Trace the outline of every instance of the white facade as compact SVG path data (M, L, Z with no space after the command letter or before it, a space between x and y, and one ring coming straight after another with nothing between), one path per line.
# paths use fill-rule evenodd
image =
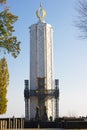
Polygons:
M53 46L53 29L51 25L43 22L39 22L36 24L31 25L30 30L30 90L36 90L37 88L37 79L38 77L43 78L45 77L45 83L46 81L45 88L45 89L50 90L50 89L54 89L53 68L53 50L52 52ZM37 105L38 107L38 97L30 97L30 118L35 118L36 110ZM48 99L47 101L46 99L45 106L46 104L48 119L51 115L54 119L55 112L53 111L55 110L54 107L54 99Z

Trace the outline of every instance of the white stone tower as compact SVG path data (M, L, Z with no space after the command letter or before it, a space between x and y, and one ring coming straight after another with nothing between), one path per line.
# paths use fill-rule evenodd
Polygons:
M30 26L30 86L29 103L30 101L29 108L29 119L35 119L36 116L38 112L36 111L39 111L39 118L42 118L44 115L44 109L46 106L46 110L47 116L48 118L53 117L54 120L55 116L55 95L58 94L59 91L57 90L55 94L55 90L54 80L53 67L53 27L49 24L45 23L44 18L45 20L46 13L47 12L43 9L41 4L40 3L40 7L36 12L36 14L39 20L37 23ZM38 109L38 110L36 109L37 107Z

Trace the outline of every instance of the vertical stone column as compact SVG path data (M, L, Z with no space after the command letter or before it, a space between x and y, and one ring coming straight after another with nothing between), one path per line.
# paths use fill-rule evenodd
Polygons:
M18 125L18 129L20 129L20 119L17 120Z
M13 122L11 118L10 123L10 127L12 130L13 126Z
M30 114L29 116L30 110L30 104L29 99L30 101L29 96L29 81L27 80L25 80L25 87L24 92L25 104L25 119L28 120L30 119Z
M10 129L10 125L11 121L9 117L7 120L7 128Z

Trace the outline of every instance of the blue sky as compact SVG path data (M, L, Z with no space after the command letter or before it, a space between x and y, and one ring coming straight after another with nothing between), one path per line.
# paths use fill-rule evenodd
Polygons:
M54 44L53 42L54 49L53 47L54 53L54 72L55 78L58 78L60 82L59 89L60 87L59 115L62 116L86 116L87 114L87 105L86 101L87 97L87 48L87 40L83 40L78 38L80 31L73 25L75 25L74 21L76 21L77 14L76 9L77 7L78 9L78 0L42 0L43 8L47 11L47 15L45 21L53 26L54 30ZM11 56L10 55L6 55L8 63L9 70L10 76L10 83L8 88L8 92L7 96L8 100L8 106L7 113L2 116L8 117L8 116L12 117L14 114L14 116L23 117L25 114L25 105L23 92L24 90L24 81L25 79L29 79L29 44L29 36L29 26L34 23L37 23L37 18L35 13L36 11L39 7L41 0L34 0L36 1L30 0L17 0L19 1L11 0L7 0L7 5L10 6L10 11L14 13L15 15L19 16L19 19L15 25L15 30L17 31L13 34L17 36L19 41L21 41L21 52L17 59L15 59Z

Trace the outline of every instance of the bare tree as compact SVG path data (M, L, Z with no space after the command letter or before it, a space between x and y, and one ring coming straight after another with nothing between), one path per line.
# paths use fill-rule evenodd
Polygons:
M87 0L80 0L79 3L78 10L77 8L78 16L78 21L76 23L76 27L80 29L81 33L81 37L87 39Z

